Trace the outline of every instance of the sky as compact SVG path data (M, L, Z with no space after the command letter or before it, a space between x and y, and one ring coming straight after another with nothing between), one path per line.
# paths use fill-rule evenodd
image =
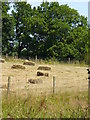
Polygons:
M60 6L62 4L68 4L68 6L77 10L78 10L78 11L80 15L85 15L83 16L88 17L88 4L89 0L47 0L49 2L53 2L54 1L59 2ZM32 5L32 6L36 6L40 5L43 1L45 2L46 0L28 0L26 1ZM72 3L72 1L73 1L73 2Z

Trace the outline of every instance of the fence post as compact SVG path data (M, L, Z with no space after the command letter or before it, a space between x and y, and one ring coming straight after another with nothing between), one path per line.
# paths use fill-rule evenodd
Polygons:
M55 92L55 76L53 76L53 95Z
M37 54L35 57L35 61L37 64Z
M71 60L70 61L70 56L68 59L68 63L70 64Z
M8 80L7 91L7 96L9 96L10 92L10 81L11 77L9 75Z

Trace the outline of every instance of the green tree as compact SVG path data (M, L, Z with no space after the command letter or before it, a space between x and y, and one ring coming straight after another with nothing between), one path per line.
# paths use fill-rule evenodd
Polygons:
M13 49L13 44L12 44L14 33L14 21L13 17L9 14L7 13L10 8L9 3L5 2L2 2L2 52L4 55L7 54L11 54L11 50L13 53L12 47Z
M26 19L31 16L32 12L31 5L26 3L27 2L16 2L14 5L14 10L12 12L13 15L15 20L15 40L17 43L17 48L18 58L22 57L21 56L21 52L24 48L28 48L28 44L30 43L30 39L31 39L29 35L30 35L30 30L31 29L27 30L26 25ZM27 53L26 57L28 55Z
M9 17L15 19L15 29L11 29L13 25L13 20L10 21L12 26L11 25L10 31L13 30L10 33L10 35L3 29L5 32L3 32L3 38L6 37L7 39L7 41L9 41L8 34L10 38L12 38L14 46L14 52L15 50L18 54L18 56L19 58L23 56L28 58L31 57L35 57L36 55L40 58L44 58L42 59L48 58L52 58L52 57L59 60L59 61L63 60L66 61L70 56L71 60L84 60L86 56L88 49L88 35L87 18L86 18L78 13L77 10L71 8L67 5L59 5L59 3L57 2L50 2L52 3L47 2L43 2L37 7L31 7L31 5L24 2L19 2L14 4L14 11L12 11L12 13L13 17ZM10 42L6 42L8 43L3 45L9 46ZM15 35L13 38L12 34L14 30ZM9 8L2 9L8 11ZM6 15L8 16L6 11L5 13L4 11L5 17ZM4 29L5 25L3 22L3 27ZM7 50L9 50L9 47L7 47ZM5 46L3 47L5 50ZM4 19L4 14L3 16Z
M72 59L82 60L84 59L87 52L87 36L88 32L87 23L87 18L83 17L85 16L80 16L78 12L75 10L70 8L66 5L63 5L59 6L59 4L55 2L52 2L50 5L49 13L49 17L48 19L50 20L49 25L49 38L47 39L46 46L48 46L47 51L49 57L51 53L53 54L51 57L55 55L57 56L58 60L67 60L69 56ZM62 48L61 43L62 41L63 46ZM51 44L50 45L50 46L47 45ZM53 51L55 50L56 52ZM48 52L52 52L50 53ZM50 18L52 19L49 19Z

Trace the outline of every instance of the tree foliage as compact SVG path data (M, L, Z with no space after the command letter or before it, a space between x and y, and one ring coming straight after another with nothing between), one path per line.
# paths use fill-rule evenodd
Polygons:
M6 3L2 2L2 53L4 54L9 53L7 54L12 54L10 53L14 51L12 51L13 43L12 43L14 36L14 21L13 16L9 16L11 15L7 13L10 8L9 5L9 3L5 2Z
M14 31L15 34L13 38L12 37L13 29L11 29L13 25L13 21L11 17L7 17L8 16L7 13L7 5L5 6L6 8L4 8L4 4L3 6L3 19L5 14L7 19L9 19L9 22L7 22L7 27L10 21L11 22L9 28L11 30L8 30L10 34L11 35L7 34L7 28L5 31L4 28L6 27L4 23L4 18L3 21L3 34L7 37L3 39L3 46L4 44L7 48L7 44L4 43L8 41L8 39L12 39L15 38L13 43L17 42L17 45L13 46L17 48L15 49L18 55L18 57L26 57L26 58L38 56L38 58L44 58L42 59L50 58L54 58L60 61L62 60L66 60L69 58L71 58L71 60L85 60L88 49L88 35L87 18L86 18L78 13L77 10L71 8L67 5L59 5L59 3L57 2L50 2L52 3L47 2L43 2L37 7L31 7L31 5L24 2L19 2L14 4L14 9L12 12L13 17L15 21L15 27Z

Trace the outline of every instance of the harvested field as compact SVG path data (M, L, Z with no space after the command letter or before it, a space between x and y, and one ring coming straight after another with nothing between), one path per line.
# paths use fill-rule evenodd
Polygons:
M15 69L25 69L25 66L19 65L14 65L10 68Z
M49 66L39 66L37 70L49 70L50 72L51 68L50 66Z
M53 77L54 75L56 80L55 83L55 92L62 91L60 92L67 91L88 91L88 77L87 70L85 70L89 67L82 67L73 65L63 64L59 64L49 65L52 70L50 71L50 75L49 77L41 76L37 76L37 69L40 64L36 64L36 65L32 67L27 66L23 66L25 67L25 70L15 69L13 69L12 71L11 66L13 66L14 62L4 62L6 63L2 64L2 82L3 86L5 84L7 85L8 80L8 76L11 76L10 89L18 94L25 93L26 95L26 92L32 93L36 95L40 94L45 93L47 94L52 93ZM31 84L27 83L30 78L34 79L38 79L37 78L42 80L42 84ZM44 64L43 64L43 66L48 66ZM19 62L15 64L17 64L19 65ZM20 63L20 64L24 64L22 63L24 62ZM28 88L28 92L27 90Z

